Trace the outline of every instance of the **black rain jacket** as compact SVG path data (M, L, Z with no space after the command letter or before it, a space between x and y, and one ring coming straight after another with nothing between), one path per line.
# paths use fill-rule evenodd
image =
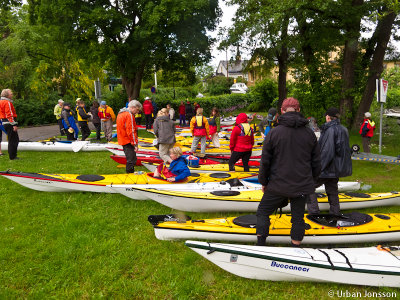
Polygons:
M320 178L338 178L352 175L352 169L351 150L349 144L349 137L348 130L339 123L341 122L337 119L324 124L321 128L321 135L319 141L321 156L321 165L322 169Z
M278 118L277 126L271 129L267 135L264 142L260 164L259 177L259 182L270 192L274 194L289 197L297 197L301 195L308 195L315 192L314 183L320 175L321 166L319 146L315 135L311 129L307 127L308 122L299 112L287 112Z

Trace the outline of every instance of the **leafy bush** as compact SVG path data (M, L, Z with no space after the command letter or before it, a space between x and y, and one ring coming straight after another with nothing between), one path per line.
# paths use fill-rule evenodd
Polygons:
M17 119L19 126L24 126L56 123L56 119L53 113L54 111L54 107L60 97L55 91L45 97L38 99L34 98L18 99L14 101L14 104L18 118ZM64 101L69 101L73 99L64 99Z
M251 93L254 97L255 101L249 106L249 110L253 111L257 111L268 110L272 105L274 101L279 98L278 91L278 86L275 80L267 78L257 83L254 87L251 88Z
M212 96L200 98L189 99L193 105L196 101L204 110L204 114L206 115L210 114L213 107L218 107L223 115L230 115L234 111L238 109L242 109L246 107L254 101L254 96L250 94L227 94L229 95ZM181 101L181 99L177 99L170 102L173 108L177 111Z
M211 95L216 95L229 94L230 92L230 88L235 80L232 78L227 78L223 76L217 76L207 80L207 89L206 91Z

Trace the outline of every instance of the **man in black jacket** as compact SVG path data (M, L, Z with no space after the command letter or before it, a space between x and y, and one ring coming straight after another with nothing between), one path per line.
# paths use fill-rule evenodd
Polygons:
M319 141L321 152L321 174L316 182L316 188L324 184L330 207L330 214L340 215L340 207L338 193L338 185L339 177L344 177L352 175L352 169L351 150L349 144L349 135L347 129L341 125L339 120L340 114L337 108L332 107L327 110L326 115L326 122L321 128L321 135ZM319 214L317 196L314 192L310 197L307 207L310 214Z
M259 182L261 183L264 194L259 205L257 212L257 225L256 229L257 237L257 245L263 246L269 233L270 222L269 217L277 208L287 205L288 198L290 200L292 221L291 237L293 246L299 246L304 236L305 228L304 216L305 204L308 196L314 192L314 182L318 177L320 173L320 153L318 143L315 134L307 127L308 121L299 113L300 109L299 102L293 98L288 98L283 101L281 109L282 115L278 118L278 122L276 127L270 130L265 139L260 163Z

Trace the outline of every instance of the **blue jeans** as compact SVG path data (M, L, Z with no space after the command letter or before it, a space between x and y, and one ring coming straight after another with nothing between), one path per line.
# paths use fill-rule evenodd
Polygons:
M186 125L185 120L185 115L184 114L180 114L180 121L179 125L182 126L182 125L185 126Z

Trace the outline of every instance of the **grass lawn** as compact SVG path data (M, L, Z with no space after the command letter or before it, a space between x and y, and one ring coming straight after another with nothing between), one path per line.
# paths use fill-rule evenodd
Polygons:
M146 221L149 214L166 214L174 211L153 201L135 201L121 195L86 193L49 193L30 190L4 178L0 179L0 299L21 298L82 298L181 299L201 298L220 299L330 299L327 291L372 292L400 292L396 289L340 285L329 283L270 282L244 279L226 272L185 247L183 242L160 241L155 238L152 226ZM116 163L109 158L110 153L102 152L62 153L20 152L21 161L9 161L7 157L0 157L0 170L7 170L33 172L99 174L123 173L124 169L116 168ZM372 186L370 192L380 192L400 190L400 166L366 162L353 162L353 176L346 179L356 179ZM384 154L397 156L400 152L400 128L394 120L388 120L388 135L384 136ZM400 206L369 209L361 212L385 212L400 213ZM224 216L220 213L211 214L189 213L192 217L199 218ZM353 131L350 143L362 144L358 134ZM372 149L377 154L377 145ZM377 144L378 137L372 139Z

